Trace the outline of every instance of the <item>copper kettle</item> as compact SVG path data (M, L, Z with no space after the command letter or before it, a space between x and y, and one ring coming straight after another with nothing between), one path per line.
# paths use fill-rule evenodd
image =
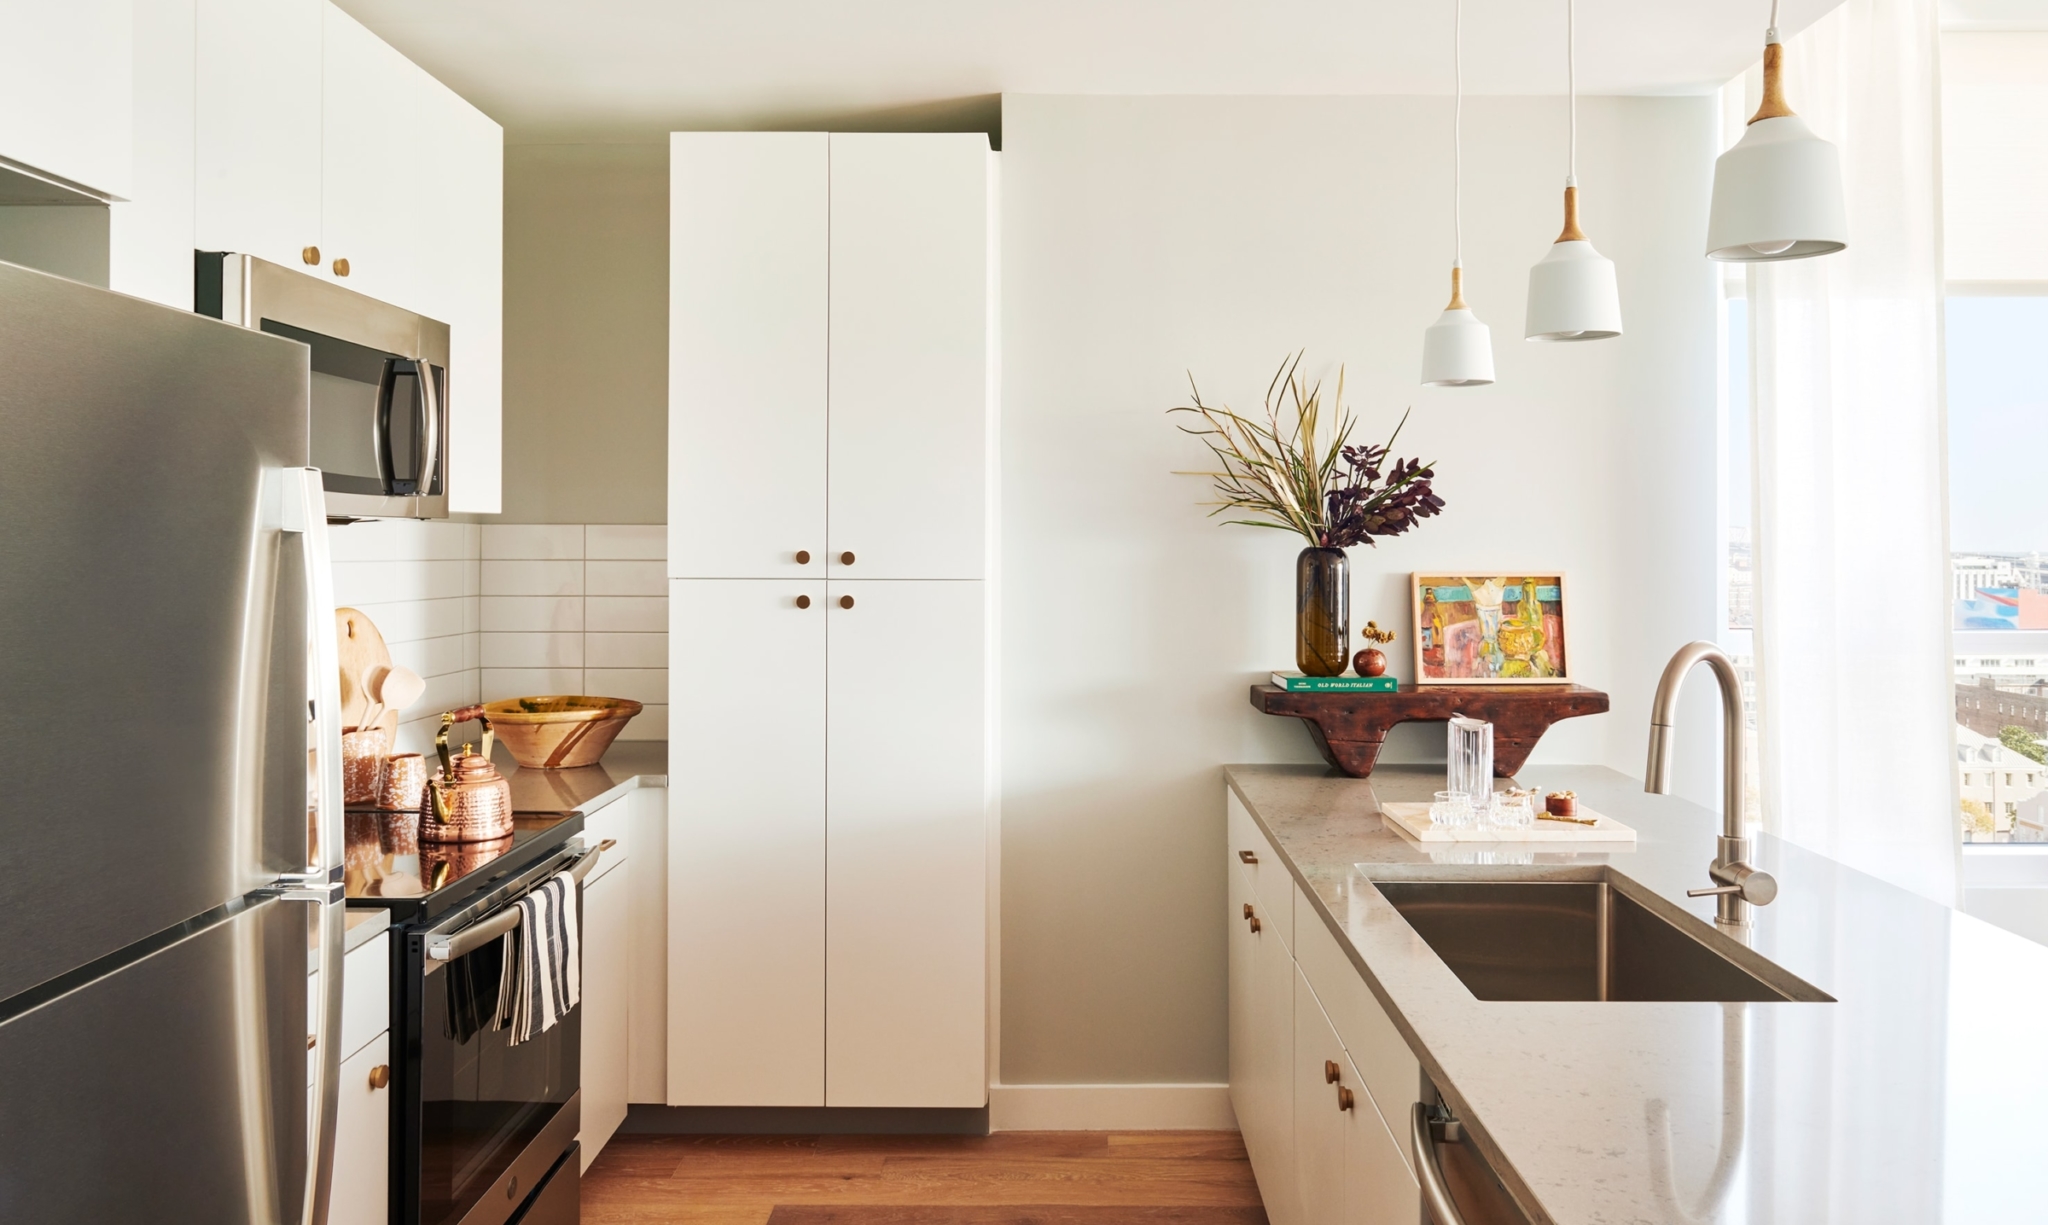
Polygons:
M481 705L475 705L444 713L435 744L441 767L428 786L419 835L421 842L448 843L478 842L505 837L513 832L514 820L509 783L489 759L495 736ZM459 753L451 753L447 740L453 724L473 719L483 723L482 754L477 754L465 743Z

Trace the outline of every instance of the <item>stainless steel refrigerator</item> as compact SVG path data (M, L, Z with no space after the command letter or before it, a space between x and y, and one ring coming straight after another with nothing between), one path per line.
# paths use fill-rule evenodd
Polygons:
M343 929L337 671L320 474L307 468L309 363L305 345L0 263L0 1222L319 1223L325 1216L334 1121Z

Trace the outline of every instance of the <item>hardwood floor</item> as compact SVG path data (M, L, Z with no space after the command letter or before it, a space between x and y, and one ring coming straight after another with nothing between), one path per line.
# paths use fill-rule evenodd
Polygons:
M582 1220L588 1225L1115 1225L1265 1225L1266 1219L1240 1137L1234 1132L1012 1132L986 1136L615 1136L582 1179Z

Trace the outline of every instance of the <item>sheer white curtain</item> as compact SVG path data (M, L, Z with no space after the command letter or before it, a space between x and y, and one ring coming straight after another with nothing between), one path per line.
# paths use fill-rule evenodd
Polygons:
M1954 904L1959 851L1948 596L1946 441L1941 342L1942 298L1937 0L1850 0L1786 45L1787 91L1791 106L1840 149L1850 230L1848 250L1820 258L1750 265L1748 287L1753 334L1756 633L1761 794L1766 829L1944 903Z

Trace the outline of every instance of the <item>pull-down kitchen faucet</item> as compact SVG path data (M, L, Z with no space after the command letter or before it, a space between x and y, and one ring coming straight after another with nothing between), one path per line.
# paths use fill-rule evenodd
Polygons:
M1645 791L1665 795L1671 790L1671 749L1674 736L1675 704L1681 683L1696 663L1706 662L1720 686L1724 718L1723 753L1723 825L1709 873L1716 886L1688 891L1688 897L1717 896L1717 921L1737 925L1749 923L1749 905L1768 905L1778 893L1774 877L1747 864L1752 846L1743 833L1744 770L1743 759L1744 721L1740 681L1728 656L1712 644L1697 640L1681 648L1667 664L1653 699Z

